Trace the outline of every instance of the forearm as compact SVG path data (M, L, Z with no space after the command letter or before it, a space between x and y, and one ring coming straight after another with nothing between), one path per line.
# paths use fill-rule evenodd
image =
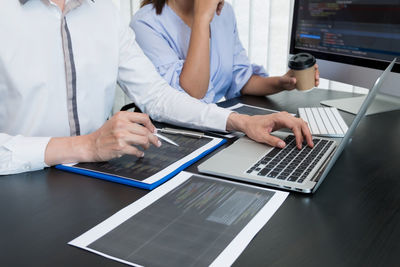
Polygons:
M279 85L279 81L280 77L263 77L256 75L252 75L248 82L244 86L241 91L242 95L256 95L261 96L273 94L282 91L282 89Z
M188 53L180 76L180 86L190 95L198 99L203 98L206 94L209 86L210 72L210 65L209 24L207 21L201 18L195 18L193 24Z
M93 156L94 154L92 142L88 134L84 136L52 138L49 142L46 148L45 155L45 163L49 166L60 164L68 163L87 162L93 161L94 157Z

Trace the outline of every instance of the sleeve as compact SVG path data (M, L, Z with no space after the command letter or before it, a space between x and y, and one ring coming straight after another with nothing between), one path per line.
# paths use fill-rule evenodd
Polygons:
M11 136L0 132L0 175L4 175L20 173L30 171L40 170L47 166L44 161L46 148L49 141L50 141L50 137L25 137L20 135L16 136Z
M265 77L269 75L262 66L251 64L246 52L246 51L243 47L239 37L236 20L232 10L232 14L234 22L234 40L233 71L233 75L231 87L229 89L226 94L226 98L228 99L240 96L242 89L248 81L252 75L257 75Z
M118 81L124 91L139 107L144 112L148 114L155 120L183 126L209 130L225 131L228 117L232 111L220 108L213 104L206 104L196 99L191 97L187 94L176 90L169 86L166 82L157 72L154 66L139 47L135 40L135 36L131 28L120 25L120 51L118 77Z
M131 22L130 27L134 30L136 41L144 53L154 65L158 72L170 86L180 91L185 92L183 88L180 85L180 77L185 60L180 58L171 46L169 41L163 36L160 30L158 30L148 22L134 17ZM210 78L208 91L212 90L214 86Z

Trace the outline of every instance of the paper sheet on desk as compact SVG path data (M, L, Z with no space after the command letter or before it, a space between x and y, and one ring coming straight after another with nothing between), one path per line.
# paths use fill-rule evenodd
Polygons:
M117 213L79 237L69 243L70 244L120 262L135 266L181 266L196 265L227 266L231 265L250 242L260 229L264 226L287 197L288 193L202 176L194 175L190 173L183 172L174 178Z
M280 111L269 109L259 107L245 104L240 103L233 106L226 108L241 114L252 115L266 115L280 112ZM296 114L290 113L291 115L296 116Z

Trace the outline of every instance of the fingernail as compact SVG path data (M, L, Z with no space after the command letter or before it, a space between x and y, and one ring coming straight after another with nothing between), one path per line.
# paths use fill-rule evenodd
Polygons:
M162 145L161 141L158 141L157 146L157 147L161 147Z
M281 141L278 143L278 145L280 148L284 148L286 146L285 142Z
M140 157L143 158L145 154L143 151L142 154L141 153Z
M155 129L154 127L153 134L156 134L158 132L156 127Z

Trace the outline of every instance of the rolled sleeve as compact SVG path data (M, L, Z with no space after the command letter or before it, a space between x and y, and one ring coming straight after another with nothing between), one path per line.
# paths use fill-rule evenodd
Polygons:
M49 141L50 141L50 137L25 137L20 135L16 136L9 136L2 134L0 144L0 174L3 175L19 173L30 171L40 170L45 167L49 167L45 163L45 151Z
M178 61L168 64L160 66L156 68L159 73L170 86L178 90L178 91L186 93L186 92L180 85L180 76L183 68L184 60L178 60ZM212 81L210 79L209 84L209 86L207 92L207 94L201 99L199 100L205 103L213 103L215 98L214 85Z
M155 120L182 126L208 130L212 130L225 131L228 118L232 111L220 108L214 104L206 104L192 97L187 94L174 89L160 76L155 67L145 55L141 49L135 41L135 36L132 30L121 25L120 42L120 57L118 75L118 80L122 88L125 92L139 107L143 111L148 114Z
M173 66L172 70L177 70L182 69L184 60L179 58L169 44L160 31L156 27L155 22L151 23L141 19L134 16L131 22L130 26L133 30L135 34L135 40L141 48L144 53L150 60L156 68L171 69L167 66Z
M168 64L159 66L156 68L159 73L169 85L178 90L184 92L184 90L180 85L180 76L183 68L184 60L178 60L178 61Z
M143 51L153 64L160 75L170 86L182 92L187 92L180 86L180 76L186 59L181 58L171 46L171 42L164 34L165 34L162 30L157 28L158 24L152 20L151 16L144 18L138 14L136 14L131 21L130 27L134 30L136 41ZM213 103L215 98L214 85L211 79L210 79L207 93L201 101L205 103Z

